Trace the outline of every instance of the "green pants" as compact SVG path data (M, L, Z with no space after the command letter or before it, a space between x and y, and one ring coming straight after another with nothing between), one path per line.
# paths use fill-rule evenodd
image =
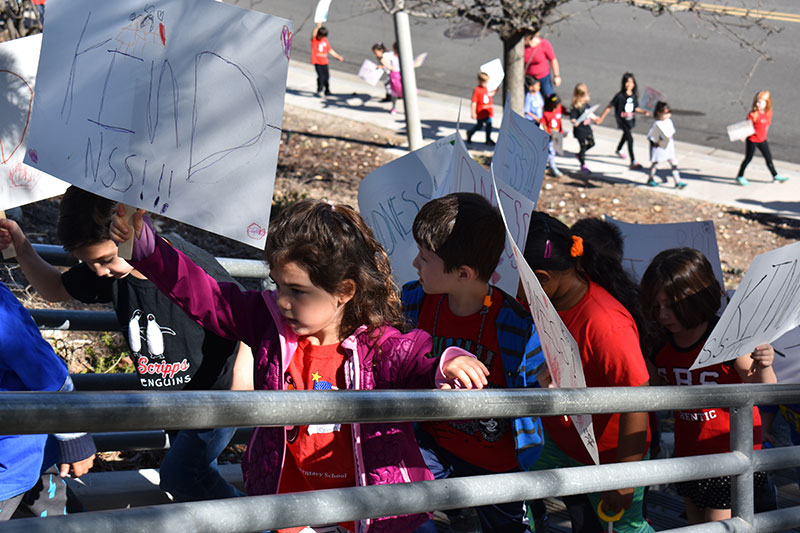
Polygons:
M632 505L619 520L613 523L614 532L635 533L651 532L655 531L643 517L643 507L644 487L637 487L634 491L634 496ZM578 466L586 466L566 455L545 433L545 443L541 454L531 470L546 470ZM589 493L587 495L595 513L603 493ZM604 521L598 516L597 518L604 530L608 529L608 523ZM648 454L644 459L650 459Z

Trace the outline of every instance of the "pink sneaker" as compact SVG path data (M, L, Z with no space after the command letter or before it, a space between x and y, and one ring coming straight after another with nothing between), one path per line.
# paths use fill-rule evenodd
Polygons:
M623 153L620 151L615 152L615 153L619 158L625 160L627 156Z
M591 172L586 165L582 165L580 171L582 173L586 174L590 174Z
M395 110L394 108L390 110L390 114L394 115L397 114L396 108Z

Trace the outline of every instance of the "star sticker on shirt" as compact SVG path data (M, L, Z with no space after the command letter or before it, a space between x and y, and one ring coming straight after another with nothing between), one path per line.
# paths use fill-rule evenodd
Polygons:
M321 380L321 376L318 372L314 372L311 377L314 382L319 382L317 381Z

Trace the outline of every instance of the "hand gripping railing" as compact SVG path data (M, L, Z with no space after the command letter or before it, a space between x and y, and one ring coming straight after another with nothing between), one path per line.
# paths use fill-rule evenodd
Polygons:
M527 390L443 391L313 391L80 393L0 393L0 425L8 434L81 431L122 431L139 429L268 426L413 420L417 421L593 413L606 413L720 407L731 407L731 453L627 463L378 486L145 507L130 510L84 513L55 518L16 520L0 525L0 531L84 531L146 532L176 530L209 531L256 531L307 524L311 516L316 523L332 523L366 518L600 491L729 475L733 476L733 518L723 522L694 526L693 530L724 531L774 531L800 525L800 507L753 515L752 472L800 465L800 447L752 451L752 407L755 401L762 405L800 403L800 385L721 385L697 387L655 387Z

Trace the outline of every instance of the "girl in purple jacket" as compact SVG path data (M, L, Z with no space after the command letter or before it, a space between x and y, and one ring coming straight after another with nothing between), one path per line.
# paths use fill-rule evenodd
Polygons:
M155 234L140 210L134 218L135 235L132 264L197 322L222 336L241 340L253 348L255 390L417 389L432 388L436 382L482 389L489 371L477 360L458 348L444 353L440 361L426 357L431 349L430 335L417 329L404 334L399 296L392 281L388 256L360 215L350 207L317 200L305 200L288 207L270 227L265 253L276 291L243 291L234 284L218 282ZM242 463L245 486L249 495L284 493L322 489L432 480L418 449L410 423L389 422L299 426L255 429ZM352 522L339 524L349 530L412 531L426 519L421 514L364 520L360 527ZM130 231L119 211L110 232L116 241L126 240Z

